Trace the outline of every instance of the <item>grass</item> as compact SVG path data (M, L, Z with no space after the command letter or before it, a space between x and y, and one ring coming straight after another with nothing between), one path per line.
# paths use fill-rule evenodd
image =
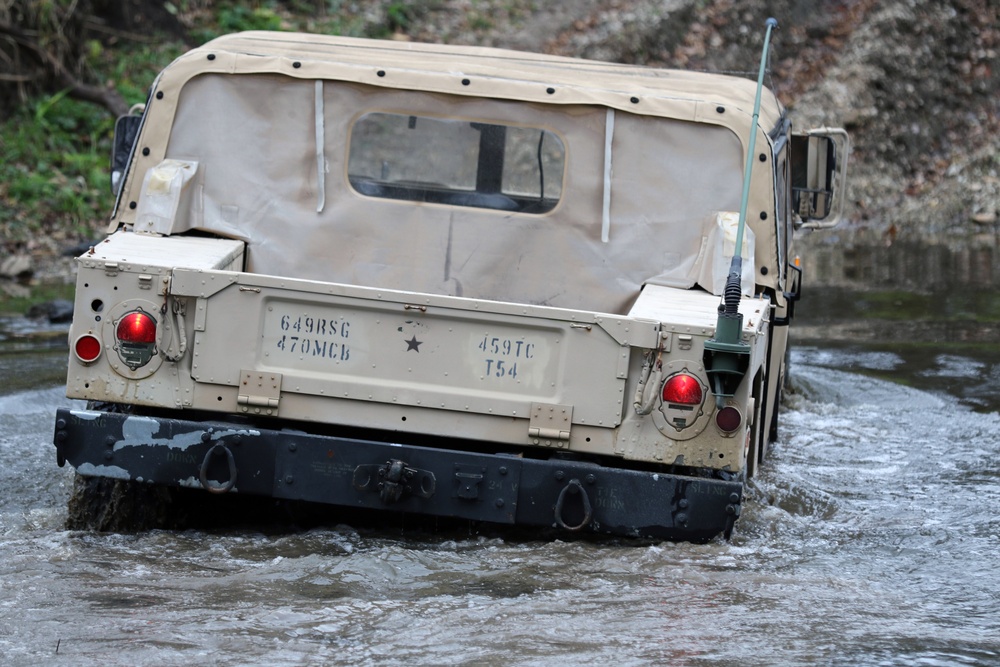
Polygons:
M66 90L30 99L0 123L0 240L4 251L31 250L40 244L65 245L98 236L106 223L106 216L113 203L108 174L114 119L104 108L69 98ZM139 45L125 52L107 49L95 42L89 48L89 66L100 80L111 80L130 104L144 101L147 89L158 71L184 49L179 43L157 46Z
M0 229L7 240L26 244L35 234L52 232L56 226L67 236L85 233L93 220L98 219L106 204L100 193L106 174L106 156L110 151L110 134L113 120L98 108L69 99L61 92L46 98L37 99L20 108L0 126L3 142L0 164Z
M39 248L55 254L62 247L101 236L113 203L108 176L114 119L101 107L71 99L64 90L31 98L0 122L0 257L17 252L39 252ZM380 3L357 3L340 0L305 0L238 2L195 2L175 0L168 7L185 16L191 43L198 44L225 33L244 30L291 30L381 38L403 30L436 5L434 0L396 0ZM148 89L158 72L187 48L179 41L162 38L145 41L119 41L113 49L95 40L87 43L85 69L91 73L90 81L112 82L129 104L144 103Z
M57 256L63 249L103 235L114 199L110 189L109 166L115 119L103 108L73 99L63 90L29 98L7 116L0 118L0 259L25 252L34 256ZM386 3L306 0L231 2L175 0L167 8L185 16L191 44L199 44L222 34L244 30L292 30L357 36L382 37L407 28L415 18L434 5L434 0L396 0ZM144 103L150 85L163 68L188 48L178 40L153 35L137 41L119 40L113 48L93 39L85 45L88 82L111 82L129 105ZM0 289L0 312L22 313L31 305L54 298L72 297L72 287L32 284L29 296L13 298Z

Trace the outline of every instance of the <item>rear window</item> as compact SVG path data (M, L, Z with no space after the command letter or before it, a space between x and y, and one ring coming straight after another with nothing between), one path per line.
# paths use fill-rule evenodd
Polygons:
M553 210L561 197L566 150L558 135L548 130L474 121L388 113L370 113L360 117L352 126L349 152L348 171L351 186L360 194L375 197L539 214Z

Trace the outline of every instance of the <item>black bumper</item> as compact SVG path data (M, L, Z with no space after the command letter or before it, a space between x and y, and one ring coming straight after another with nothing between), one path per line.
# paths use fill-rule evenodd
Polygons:
M59 465L69 462L84 476L108 477L162 485L201 488L212 493L239 493L349 507L449 517L502 524L551 528L572 532L701 541L729 532L740 512L742 483L614 468L581 461L529 459L501 454L485 454L310 434L299 431L275 430L218 421L199 421L60 408L57 413L54 439Z

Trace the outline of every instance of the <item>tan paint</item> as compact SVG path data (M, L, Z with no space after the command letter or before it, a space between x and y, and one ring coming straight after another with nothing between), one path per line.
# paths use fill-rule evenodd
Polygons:
M659 383L644 393L640 382L658 383L683 370L705 382L703 343L714 335L719 297L711 283L715 220L738 204L755 88L750 81L715 75L667 71L498 50L279 33L245 33L219 38L177 59L157 79L106 242L81 257L72 340L91 330L105 345L102 357L86 365L70 354L67 390L69 397L283 420L326 423L396 432L401 443L414 436L443 436L495 443L497 451L565 450L650 463L743 471L749 435L747 425L728 435L718 431L712 392L681 428L676 406L663 405ZM372 111L545 129L566 147L559 203L544 215L389 199L359 193L349 180L347 153L356 119ZM752 377L776 373L786 337L777 335L767 364L771 302L783 307L776 221L771 135L785 112L766 89L761 110L749 203L756 295L742 298L742 338L751 351L747 376L730 402L753 421ZM138 305L158 318L157 358L140 369L122 368L115 353L114 320ZM777 396L773 382L764 401L769 415Z

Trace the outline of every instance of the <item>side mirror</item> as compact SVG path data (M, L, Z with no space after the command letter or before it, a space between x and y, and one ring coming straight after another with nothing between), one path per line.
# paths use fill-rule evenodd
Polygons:
M122 186L126 170L142 120L142 115L130 114L117 118L115 126L112 151L111 168L111 191L117 196Z
M791 144L791 174L793 207L806 228L829 228L838 224L842 216L846 199L846 178L849 148L849 135L841 128L822 128L802 134L793 134Z

